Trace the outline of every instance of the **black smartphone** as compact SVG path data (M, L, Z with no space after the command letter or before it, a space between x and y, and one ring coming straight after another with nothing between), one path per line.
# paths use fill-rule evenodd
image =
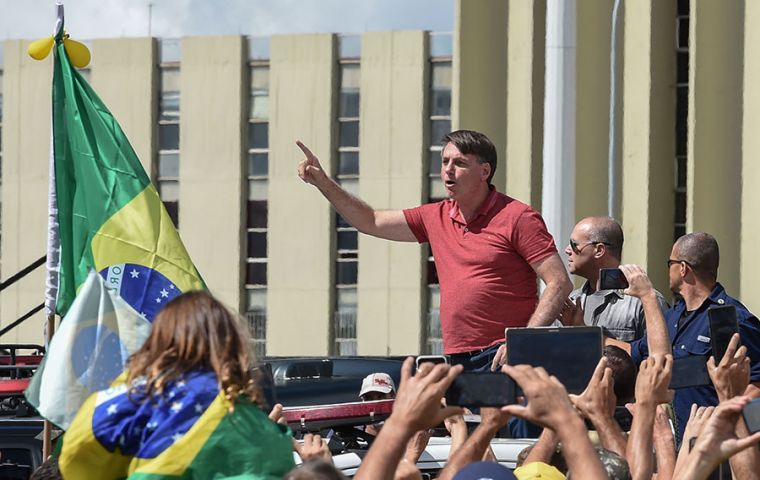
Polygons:
M744 419L750 434L760 431L760 398L756 398L748 403L744 406L742 411Z
M435 365L443 363L449 364L449 360L447 356L439 355L422 355L415 358L415 365L418 370L422 363L431 363Z
M627 289L630 286L623 272L618 268L600 268L599 285L599 290Z
M515 403L515 383L513 379L504 373L490 372L464 372L457 376L447 391L445 396L447 405L452 406L477 407L498 407Z
M711 381L707 369L706 363L708 356L689 355L684 357L675 358L673 361L672 374L669 389L677 389L711 385Z
M709 308L708 312L712 353L717 365L721 361L727 349L729 343L733 335L739 332L735 306L731 305L722 305Z

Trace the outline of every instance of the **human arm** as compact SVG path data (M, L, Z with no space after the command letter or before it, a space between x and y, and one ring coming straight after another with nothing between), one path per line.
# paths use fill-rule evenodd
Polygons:
M603 447L624 457L626 452L626 442L625 437L620 427L614 418L616 399L614 392L614 382L611 369L606 367L607 363L606 357L602 357L599 362L590 381L583 393L579 395L570 395L570 399L581 414L592 422L598 434Z
M652 355L641 363L635 386L636 407L626 451L626 457L630 467L632 479L650 479L654 471L654 466L652 453L653 445L653 435L656 409L658 404L669 402L668 387L672 372L672 356Z
M548 464L551 464L552 458L556 452L559 441L555 432L549 428L544 428L536 443L533 446L523 463L523 465L535 462L540 462Z
M430 428L439 424L445 418L462 411L459 407L441 407L441 399L453 380L462 370L461 366L423 364L414 376L411 376L412 358L408 357L402 366L400 382L392 414L387 420L367 454L355 476L355 480L369 480L391 478L396 470L408 441L417 431Z
M555 253L549 256L530 264L533 269L546 286L533 314L529 320L528 327L544 326L549 325L557 319L564 303L573 288L565 268L559 255Z
M461 447L450 454L446 465L437 478L440 480L449 480L455 476L457 472L470 463L481 460L488 449L491 441L498 430L504 426L509 418L508 414L496 408L481 407L481 422Z
M705 423L696 441L692 450L684 461L680 462L673 480L696 480L705 479L722 461L747 448L760 442L760 432L741 438L737 436L735 426L741 416L742 408L749 402L749 398L745 396L739 396L720 404L714 411L712 415Z
M684 430L681 446L677 458L674 472L680 471L684 466L689 455L692 446L702 429L707 420L711 417L715 408L712 406L708 407L704 406L699 407L695 404L692 404L689 418Z
M619 265L630 286L623 292L627 295L639 298L642 304L644 312L649 355L663 355L672 354L671 344L664 317L657 294L649 278L642 268L636 265ZM630 354L630 344L627 349Z
M750 382L750 360L747 354L747 346L739 346L740 338L738 333L732 336L724 356L717 365L713 355L708 359L707 366L708 373L713 384L720 402L724 402L745 392ZM760 452L756 449L746 449L728 458L734 477L748 480L759 479L760 475L756 467L760 464ZM750 435L745 423L740 417L735 426L737 436L745 437Z
M293 447L296 452L304 462L314 459L320 459L333 464L332 456L327 444L319 434L306 434L303 438L303 442L299 443L294 440Z
M656 480L671 480L674 471L676 462L675 441L670 419L663 405L659 405L656 409L653 436L653 443L655 454L657 470Z
M509 375L519 384L528 400L527 406L511 405L502 407L502 411L554 430L563 446L563 455L574 477L590 480L607 479L606 473L588 437L588 433L582 420L571 404L564 386L554 376L550 377L543 368L536 368L526 365L509 366L505 365L502 371Z
M362 200L349 193L328 176L322 167L317 157L300 141L295 142L306 157L298 164L298 175L304 182L314 185L333 206L344 219L362 233L390 240L413 242L417 240L408 225L403 210L376 210Z
M449 453L449 457L462 446L468 437L468 432L467 425L462 414L456 414L445 419L444 424L451 436L451 443Z

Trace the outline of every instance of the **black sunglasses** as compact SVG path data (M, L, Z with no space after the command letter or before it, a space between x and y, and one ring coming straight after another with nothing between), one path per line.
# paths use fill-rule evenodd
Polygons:
M582 245L578 244L576 241L571 238L569 241L569 244L573 252L577 254L580 254L583 248L590 245L603 244L607 246L612 246L609 242L595 241L590 241Z

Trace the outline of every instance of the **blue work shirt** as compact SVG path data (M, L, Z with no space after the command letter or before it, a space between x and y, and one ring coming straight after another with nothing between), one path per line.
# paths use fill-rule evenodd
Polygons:
M750 382L760 381L760 321L742 303L728 295L720 283L716 283L709 297L694 311L683 320L681 328L677 325L687 306L682 298L665 312L665 319L672 347L674 359L694 355L711 356L711 347L708 311L710 307L722 305L734 305L736 308L741 344L746 346L751 360ZM689 418L691 405L696 404L700 406L713 406L719 403L715 389L711 386L692 387L675 390L673 405L677 420L676 431L676 441L680 444L682 432ZM649 354L646 335L640 339L631 343L631 356L638 366Z

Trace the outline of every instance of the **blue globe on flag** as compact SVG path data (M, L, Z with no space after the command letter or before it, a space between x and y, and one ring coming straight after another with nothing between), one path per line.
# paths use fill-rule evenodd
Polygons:
M142 265L127 263L109 266L99 272L106 282L106 287L115 291L144 318L151 322L162 308L170 301L183 293L166 277L157 271Z

